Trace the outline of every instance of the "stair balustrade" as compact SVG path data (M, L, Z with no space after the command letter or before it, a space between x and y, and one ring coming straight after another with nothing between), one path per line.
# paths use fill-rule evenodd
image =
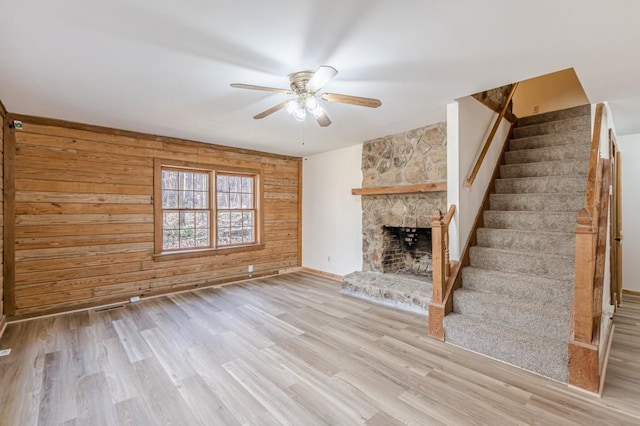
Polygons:
M590 155L589 169L584 207L577 215L575 234L575 281L570 332L568 348L569 356L569 384L593 392L599 391L601 372L600 330L604 284L609 194L611 179L611 164L609 159L600 155L601 143L608 143L607 115L603 104L597 104Z
M457 273L459 269L459 262L451 263L449 256L449 226L456 209L456 205L452 205L445 216L440 210L435 210L433 214L432 229L432 272L433 292L431 302L429 305L429 319L428 332L430 336L438 339L444 342L444 316L453 310L453 293L455 285Z

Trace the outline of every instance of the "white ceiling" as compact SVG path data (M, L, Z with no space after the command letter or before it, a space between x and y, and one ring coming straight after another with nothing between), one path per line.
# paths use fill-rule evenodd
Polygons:
M574 66L590 102L610 100L618 134L640 133L640 0L619 0L439 1L307 0L244 0L226 1L204 0L0 0L0 97L8 111L300 156L326 151L444 120L446 104L457 98L502 85ZM288 88L288 73L307 69L314 70L324 63L339 69L339 75L324 87L326 91L381 99L383 104L378 110L334 103L325 104L333 125L322 129L312 119L300 124L282 110L263 120L252 120L252 116L286 99L285 95L229 88L235 82Z

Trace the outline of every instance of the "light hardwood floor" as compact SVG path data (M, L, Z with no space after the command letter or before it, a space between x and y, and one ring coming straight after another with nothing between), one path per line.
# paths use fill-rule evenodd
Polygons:
M0 348L12 348L10 356L0 358L0 425L103 425L179 425L288 424L299 425L492 424L595 424L640 424L640 299L626 297L618 316L604 397L600 399L567 388L566 386L428 338L424 316L396 311L339 294L338 283L308 273L296 273L152 299L103 312L87 311L9 324L0 343Z

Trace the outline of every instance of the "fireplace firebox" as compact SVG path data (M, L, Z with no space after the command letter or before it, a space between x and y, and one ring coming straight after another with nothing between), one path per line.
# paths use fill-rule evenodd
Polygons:
M406 274L430 277L432 269L431 240L431 228L383 226L383 256L382 265L384 273L391 273Z

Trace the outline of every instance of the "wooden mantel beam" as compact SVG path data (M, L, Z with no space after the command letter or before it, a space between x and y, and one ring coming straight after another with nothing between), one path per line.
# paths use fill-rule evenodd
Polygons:
M408 185L386 186L362 188L352 188L352 195L377 195L400 194L420 193L439 192L445 192L447 189L447 182L437 182L433 183L428 183Z

